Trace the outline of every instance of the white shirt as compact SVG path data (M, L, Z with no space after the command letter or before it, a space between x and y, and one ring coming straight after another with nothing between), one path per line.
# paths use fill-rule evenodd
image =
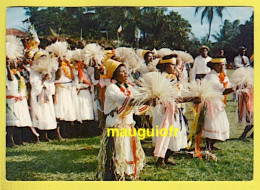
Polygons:
M198 74L206 74L210 72L211 70L207 65L208 62L211 61L212 58L208 56L205 58L204 58L200 55L196 57L193 65L192 72L192 78L195 79L197 73Z
M234 58L234 63L236 67L236 68L245 67L246 67L250 65L249 58L247 56L243 56L239 55ZM244 60L246 64L245 66L242 61L242 56Z

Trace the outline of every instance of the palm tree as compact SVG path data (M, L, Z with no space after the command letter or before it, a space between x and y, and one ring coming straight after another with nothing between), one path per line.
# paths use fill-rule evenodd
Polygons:
M197 15L197 13L201 10L202 10L201 19L201 24L203 24L203 20L205 17L206 15L207 20L209 23L209 30L207 40L208 42L210 35L211 31L211 27L214 15L217 14L217 16L221 18L222 20L222 13L225 8L226 7L196 7L195 11L195 15Z

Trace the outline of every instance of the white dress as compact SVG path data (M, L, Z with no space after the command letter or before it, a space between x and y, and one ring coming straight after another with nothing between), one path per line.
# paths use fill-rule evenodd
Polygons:
M55 81L55 88L56 86L55 92L56 100L54 105L55 107L56 118L61 120L68 121L73 121L77 119L76 112L73 103L73 98L75 98L76 96L76 92L72 90L73 88L72 83L72 79L68 78L65 74L63 70L62 69L62 74L60 78L60 79ZM69 67L66 66L68 69L69 71Z
M229 123L227 115L225 111L225 104L220 100L216 102L214 102L214 114L213 112L214 117L212 119L209 112L207 108L207 111L205 117L204 125L204 129L202 129L202 136L212 139L224 141L229 138L230 132ZM218 73L213 70L205 76L205 80L211 80L214 84L215 89L216 89L222 92L224 91L223 84L221 84L219 80ZM228 78L226 78L227 80L228 82Z
M76 80L77 84L76 85L77 89L81 89L83 90L80 90L79 94L77 94L78 105L77 109L78 117L81 121L86 120L92 120L94 119L94 115L93 102L92 96L90 92L90 88L91 88L89 85L79 81L78 76ZM86 76L89 82L90 82L90 79L85 71L87 70L84 70ZM84 88L89 88L87 89L83 89Z
M114 140L115 146L114 144L115 154L113 160L114 160L115 170L116 173L123 178L125 174L130 175L137 175L143 169L145 162L145 155L141 145L140 140L137 135L133 137L128 136L116 136L115 134ZM107 132L107 128L118 128L119 130L124 129L128 131L134 129L133 110L129 105L130 101L130 97L126 96L120 89L116 84L110 84L106 90L105 97L105 101L104 112L107 116L106 121L106 128L104 132L105 133ZM105 147L101 146L100 155L99 153L99 158L102 158L102 154L101 154ZM134 90L129 84L129 89L132 93ZM102 142L106 141L105 140L105 136L103 136ZM140 111L145 109L139 108ZM135 147L133 147L133 142L134 144ZM143 107L148 107L147 105ZM103 161L101 161L102 166Z
M12 81L8 80L6 71L6 102L7 106L6 111L6 125L9 126L24 127L28 126L32 126L32 123L29 111L29 109L27 101L27 93L26 88L23 77L21 76L17 70L17 72L20 78L21 77L20 81L14 76L14 80ZM21 84L19 88L19 83Z
M31 92L31 113L32 117L33 127L37 128L41 130L51 130L57 128L57 126L55 112L52 95L56 94L55 93L55 89L54 82L50 80L46 80L42 85L42 74L32 70L30 74L30 82L32 87Z
M156 126L159 126L159 131L163 128L167 129L169 133L169 128L173 125L173 129L171 134L169 134L165 137L161 137L157 138L154 134L153 139L153 143L155 143L155 147L154 156L164 158L167 149L170 149L172 151L179 151L179 150L187 147L187 135L186 126L184 118L182 114L178 108L181 108L181 104L180 104L173 103L166 106L164 106L161 104L157 104L154 109L153 114L153 129L156 130ZM169 114L169 110L173 110L173 113ZM172 86L172 88L177 88L176 86ZM178 95L177 96L181 95L180 94L180 90ZM162 122L165 121L165 123Z

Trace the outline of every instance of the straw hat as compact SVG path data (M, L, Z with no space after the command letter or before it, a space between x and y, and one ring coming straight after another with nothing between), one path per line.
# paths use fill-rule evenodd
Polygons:
M209 53L210 50L208 46L203 45L199 48L198 52L201 52L201 50L206 49Z
M33 57L33 61L35 61L41 57L44 56L46 56L46 54L42 53L44 52L39 51L35 53Z
M170 54L172 55L167 55L161 58L160 59L158 63L159 64L167 64L168 63L169 64L176 65L177 61L177 58L175 54Z
M213 58L209 63L208 61L207 66L213 69L213 67L214 69L216 65L221 64L225 62L225 58Z

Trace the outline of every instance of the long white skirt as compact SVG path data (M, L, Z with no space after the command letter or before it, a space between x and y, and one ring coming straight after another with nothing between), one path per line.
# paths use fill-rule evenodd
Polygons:
M78 116L82 121L85 120L93 120L94 118L94 113L93 106L92 97L89 91L90 90L81 90L78 96L78 102L79 102L78 106L80 107L76 108L79 110L79 116Z
M227 117L225 110L218 112L215 114L213 119L210 118L208 110L206 113L205 120L204 124L205 122L204 128L202 132L202 136L212 139L214 139L224 141L229 138L230 131L228 118Z
M6 99L6 102L8 106L8 108L6 108L6 126L12 126L21 127L32 126L32 123L29 111L28 104L26 98L23 98L21 102L19 99L16 103L14 98L10 98L12 99Z
M72 92L71 88L61 87L58 84L56 87L56 99L55 110L56 116L58 119L68 121L73 121L77 119L75 109L73 105L73 101Z
M45 103L42 103L42 104L34 100L36 100L33 96L32 99L32 117L33 127L37 128L41 130L52 130L57 128L56 118L55 113L55 111L53 103L52 95L49 95L48 98L49 98L49 102Z
M170 149L172 151L179 151L179 150L187 147L187 134L184 118L182 118L182 126L181 128L179 117L179 113L178 111L178 115L175 120L174 118L174 123L169 125L173 125L174 130L172 132L169 143L167 148L166 147L162 147L165 149ZM154 109L153 120L153 127L154 131L156 130L156 126L160 126L164 118L163 109L161 105L157 105ZM153 139L153 143L156 143L157 139L157 138L154 134ZM171 126L166 126L164 127L168 128Z

